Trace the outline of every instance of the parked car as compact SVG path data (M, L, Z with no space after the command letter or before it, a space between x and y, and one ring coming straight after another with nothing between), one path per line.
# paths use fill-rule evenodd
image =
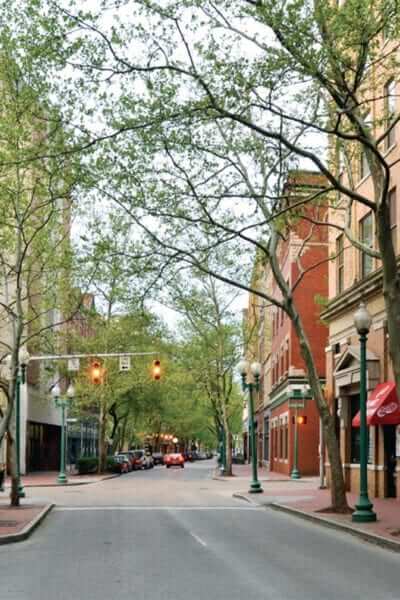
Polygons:
M145 450L141 449L137 450L133 450L134 457L134 464L136 469L148 469L153 468L154 464L153 458L150 454L146 454Z
M134 470L135 468L135 459L133 451L125 451L127 452L122 452L118 453L118 455L125 456L129 462L130 467L130 471Z
M113 469L116 472L118 472L122 474L124 473L128 473L131 469L130 468L130 462L128 458L126 456L122 455L114 455L116 456L112 457L114 462Z
M184 456L180 453L169 453L171 454L166 454L164 457L164 464L165 464L168 469L172 466L179 466L184 469Z
M156 452L152 454L154 465L154 466L159 465L163 465L164 463L164 457L163 453L159 452Z

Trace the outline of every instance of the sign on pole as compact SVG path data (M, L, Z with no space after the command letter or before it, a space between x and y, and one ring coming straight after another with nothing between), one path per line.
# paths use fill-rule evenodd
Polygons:
M80 366L80 362L79 358L71 358L69 359L68 360L68 371L79 371Z
M122 371L129 371L131 368L131 357L129 356L120 356L119 359L119 370Z

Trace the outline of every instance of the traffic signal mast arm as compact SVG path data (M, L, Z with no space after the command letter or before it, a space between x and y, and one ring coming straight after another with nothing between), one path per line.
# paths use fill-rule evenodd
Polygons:
M48 360L60 360L80 358L103 358L110 357L133 356L150 356L159 355L159 352L126 352L122 353L99 353L73 354L51 355L29 356L29 362L33 361Z

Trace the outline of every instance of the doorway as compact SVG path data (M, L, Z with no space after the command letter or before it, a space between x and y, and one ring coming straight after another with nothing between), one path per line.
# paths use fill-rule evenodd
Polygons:
M383 425L384 443L385 462L386 472L386 484L385 497L396 497L396 426L394 425Z

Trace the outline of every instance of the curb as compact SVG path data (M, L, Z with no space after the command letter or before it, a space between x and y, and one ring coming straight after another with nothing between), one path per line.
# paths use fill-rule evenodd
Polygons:
M232 496L234 498L242 500L254 506L261 507L265 505L261 504L260 504L254 501L246 495L238 493L233 493Z
M320 525L324 527L345 532L362 539L372 544L377 545L396 552L400 552L400 543L386 538L377 534L355 528L347 524L338 522L332 519L322 517L291 507L273 502L263 506L271 509L289 514Z
M47 483L37 484L33 483L23 484L23 488L50 488L54 487L61 488L65 488L73 486L80 486L93 484L97 483L122 476L118 473L111 475L93 481L89 480L83 481L69 482L66 484L60 484L56 482L52 483ZM8 484L5 489L9 489L10 487Z
M0 545L18 542L26 540L44 519L47 515L52 509L56 505L52 504L49 504L44 507L40 513L19 532L15 533L7 534L3 536L0 536Z

